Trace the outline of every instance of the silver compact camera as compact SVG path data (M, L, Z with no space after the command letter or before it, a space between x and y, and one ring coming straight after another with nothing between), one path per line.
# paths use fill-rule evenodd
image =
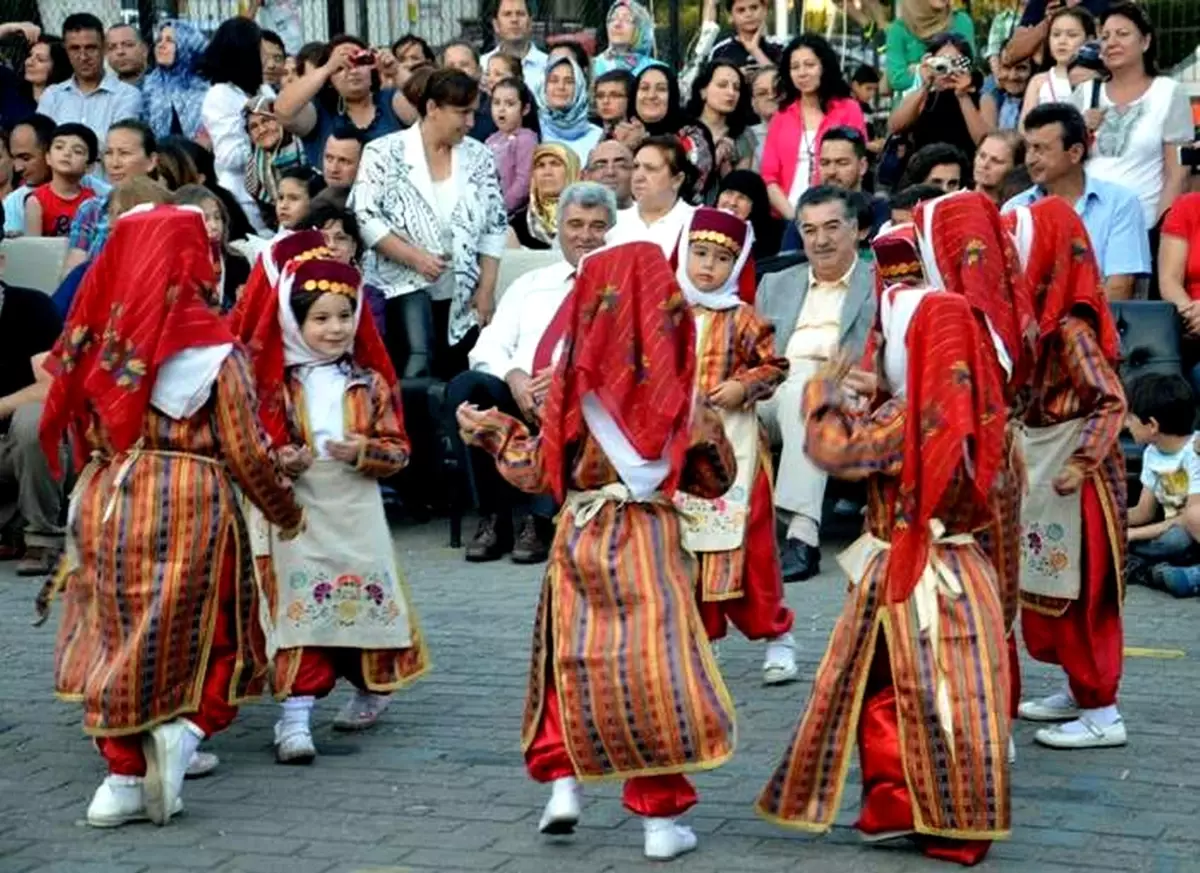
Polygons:
M947 76L968 71L970 66L970 62L967 58L960 56L954 58L950 58L942 56L934 56L929 61L930 69L938 76Z

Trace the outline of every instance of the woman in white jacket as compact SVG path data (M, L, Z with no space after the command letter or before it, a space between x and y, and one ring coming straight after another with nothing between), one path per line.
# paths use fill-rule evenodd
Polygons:
M200 67L201 74L212 83L202 102L202 123L211 140L218 183L235 196L255 230L262 234L267 228L256 204L245 188L245 169L252 156L252 146L246 127L246 109L259 96L275 97L273 90L264 84L260 52L261 30L250 18L233 17L222 23L209 43Z

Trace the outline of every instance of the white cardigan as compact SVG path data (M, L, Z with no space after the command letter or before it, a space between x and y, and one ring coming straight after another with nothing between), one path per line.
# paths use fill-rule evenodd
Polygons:
M230 83L219 83L209 87L202 101L202 122L211 139L218 184L234 195L254 229L263 234L267 229L257 205L245 188L245 169L252 157L252 145L246 129L245 105L249 97L241 88ZM274 98L274 91L265 84L260 91L260 95Z
M372 250L390 232L429 252L442 251L443 229L419 125L381 137L366 145L348 204L357 217L364 244ZM467 138L451 150L451 177L457 197L451 215L450 230L453 242L453 265L456 287L450 310L449 341L456 344L476 324L471 303L480 279L479 255L500 258L505 248L507 225L505 206L492 151L480 142ZM371 251L366 259L367 277L388 299L427 288L431 284L418 271Z

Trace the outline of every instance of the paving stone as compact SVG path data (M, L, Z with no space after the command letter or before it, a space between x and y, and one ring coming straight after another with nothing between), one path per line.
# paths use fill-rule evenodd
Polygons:
M103 776L103 764L79 730L79 708L52 699L53 622L37 630L28 621L37 585L14 577L10 565L0 565L0 807L0 873L165 873L202 870L223 873L628 873L655 868L643 859L641 825L621 807L619 784L587 785L581 825L572 839L546 840L535 829L548 790L527 780L519 740L530 631L542 570L503 563L472 567L445 546L446 526L437 523L396 531L435 662L429 677L400 694L374 731L349 737L332 732L331 720L351 691L342 687L316 707L314 726L320 757L307 769L275 765L269 745L276 704L246 705L229 731L204 743L223 760L214 776L184 785L187 813L163 829L144 824L100 833L81 824L90 795ZM980 871L1008 873L1200 873L1200 739L1193 731L1200 718L1200 601L1180 601L1135 588L1126 601L1126 645L1186 650L1181 659L1127 658L1121 699L1131 741L1125 749L1061 754L1032 745L1034 725L1016 725L1020 759L1013 773L1014 838L997 844ZM696 776L701 802L688 817L700 837L700 849L679 866L690 873L947 873L946 865L927 860L910 847L863 848L852 828L860 788L857 767L852 768L837 826L825 838L795 834L761 821L752 806L799 716L845 588L827 549L828 572L806 584L788 586L803 681L779 688L761 687L762 646L733 637L722 646L722 668L739 711L739 748L726 768ZM1062 686L1055 669L1026 662L1024 680L1028 695L1049 693Z

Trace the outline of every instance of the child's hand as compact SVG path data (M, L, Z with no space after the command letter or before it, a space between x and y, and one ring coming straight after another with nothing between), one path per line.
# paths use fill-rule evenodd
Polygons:
M720 408L732 410L739 409L745 405L747 394L745 386L736 380L728 380L719 384L709 395L709 401L714 405Z
M1077 492L1084 482L1085 474L1078 464L1068 461L1064 466L1062 470L1052 483L1056 492L1063 497Z
M297 478L310 468L313 462L312 452L305 446L285 445L278 450L278 460L285 474L292 478Z
M333 459L352 464L357 464L363 447L367 439L361 435L352 434L347 436L345 440L341 441L330 440L325 443L325 449Z

